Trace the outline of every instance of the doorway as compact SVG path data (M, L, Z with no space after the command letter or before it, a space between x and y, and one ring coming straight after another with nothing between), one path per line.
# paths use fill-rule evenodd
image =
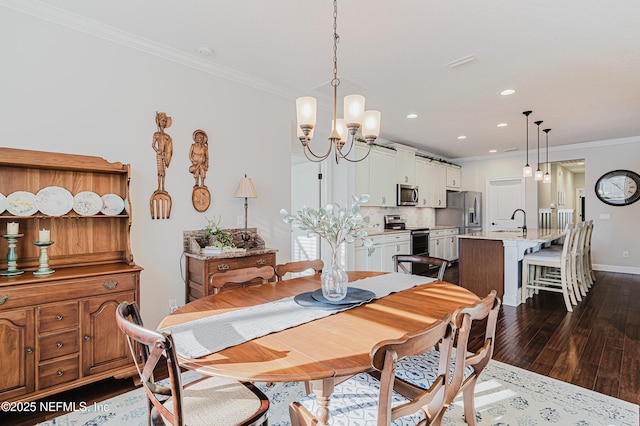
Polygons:
M550 217L547 227L554 229L563 228L566 224L585 220L586 216L585 189L585 159L577 159L549 163L545 168L551 175L551 183L538 182L537 189L538 210L539 224L543 217Z
M321 205L321 197L323 192L322 169L322 163L316 163L308 161L303 155L296 154L292 154L291 163L291 209L290 213L293 214L304 207L317 208ZM321 258L320 245L319 237L316 235L307 236L306 231L302 231L295 227L291 227L291 261L311 260Z
M486 203L487 211L485 227L486 231L492 231L509 228L516 228L520 222L510 219L515 210L519 208L525 209L525 199L524 178L520 177L514 177L512 178L496 178L487 180L487 196Z

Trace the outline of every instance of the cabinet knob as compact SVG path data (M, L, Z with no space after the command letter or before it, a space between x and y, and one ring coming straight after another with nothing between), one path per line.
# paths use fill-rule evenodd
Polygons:
M64 373L63 371L59 370L58 369L57 374L58 376L62 376Z
M118 281L116 280L108 280L103 283L103 287L108 290L112 290L115 289L118 284Z
M9 298L9 297L8 293L7 295L0 297L0 305L4 304Z
M56 315L55 319L59 321L63 319L63 316L59 314L57 315Z
M88 341L92 338L88 335L85 335L84 338L85 341Z
M256 261L256 263L258 266L262 266L266 265L267 261L264 259L260 259Z
M57 342L56 345L57 348L61 348L63 347L63 343L61 342Z
M455 178L453 181L453 184L455 187L456 183Z
M30 354L33 353L33 349L31 347L27 347L29 348L26 348L26 353Z
M217 269L221 271L226 270L228 270L230 268L228 264L221 264L217 266Z

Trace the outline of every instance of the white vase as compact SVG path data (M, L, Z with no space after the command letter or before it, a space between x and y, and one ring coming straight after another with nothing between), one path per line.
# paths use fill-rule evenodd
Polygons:
M322 293L325 298L330 301L339 301L345 298L347 293L348 281L348 275L341 266L339 262L340 245L332 252L330 264L323 268L321 279Z

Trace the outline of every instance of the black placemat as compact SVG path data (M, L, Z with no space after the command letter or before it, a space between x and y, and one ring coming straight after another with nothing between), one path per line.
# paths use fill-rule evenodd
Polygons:
M313 292L312 293L312 297L317 301L329 304L348 305L358 303L367 302L371 300L375 297L375 293L371 291L352 287L348 287L346 296L342 299L337 301L332 301L325 298L322 293L322 289L319 289Z

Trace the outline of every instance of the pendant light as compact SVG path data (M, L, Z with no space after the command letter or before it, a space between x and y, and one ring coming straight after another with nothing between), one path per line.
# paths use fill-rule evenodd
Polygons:
M365 98L361 95L353 94L344 97L344 119L337 119L337 90L340 83L337 73L337 46L339 39L337 32L337 0L333 0L333 77L331 84L333 91L333 118L328 150L323 154L317 154L311 150L310 143L316 123L316 99L312 97L301 97L296 100L297 122L297 135L302 145L305 156L311 161L319 162L329 157L333 148L335 152L335 160L337 164L342 159L351 162L358 162L364 160L368 155L375 140L379 137L381 113L376 110L365 110ZM353 148L356 139L366 141L367 151L362 158L352 159L347 157ZM358 131L362 133L362 138L355 137Z
M537 149L537 170L535 171L534 178L537 181L542 181L543 179L543 173L540 168L540 161L539 163L540 157L540 144L539 140L540 134L540 125L544 122L541 120L534 122L538 127Z
M529 151L528 146L528 118L532 111L524 111L523 113L526 117L526 164L523 168L523 177L531 177L533 174L532 167L529 165L528 160L528 155Z
M550 167L548 156L548 149L549 151L548 144L548 135L551 130L550 128L542 130L545 132L546 136L546 172L544 175L543 179L543 183L550 183L551 181L551 176L549 171Z

